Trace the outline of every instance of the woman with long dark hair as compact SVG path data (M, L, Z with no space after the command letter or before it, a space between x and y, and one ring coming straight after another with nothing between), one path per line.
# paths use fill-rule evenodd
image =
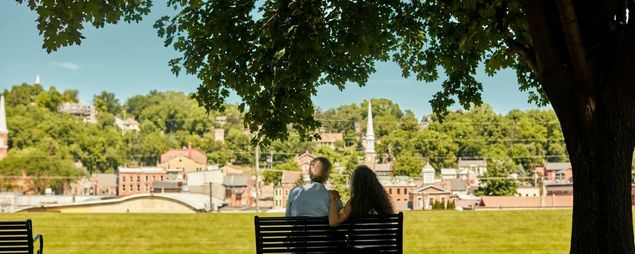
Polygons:
M361 218L369 215L378 214L393 214L393 208L388 195L383 186L379 181L374 171L365 165L360 165L353 172L351 180L350 199L342 209L338 209L338 204L340 197L338 191L329 191L330 198L329 215L329 225L335 227L350 218Z

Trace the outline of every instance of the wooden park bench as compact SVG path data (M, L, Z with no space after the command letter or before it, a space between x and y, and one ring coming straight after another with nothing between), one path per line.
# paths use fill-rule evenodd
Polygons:
M328 218L324 217L311 218L307 217L263 217L255 216L255 226L256 248L257 253L338 253L403 253L403 213L391 215L379 215L347 222L337 227L329 227Z
M0 221L0 254L10 253L13 254L35 254L33 253L42 254L43 252L43 238L39 233L33 237L32 228L32 223L30 219L23 221ZM34 242L39 241L39 248L37 252L34 252Z

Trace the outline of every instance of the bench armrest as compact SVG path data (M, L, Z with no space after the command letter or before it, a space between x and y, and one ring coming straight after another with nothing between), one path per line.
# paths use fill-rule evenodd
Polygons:
M43 250L44 244L43 236L40 234L36 234L34 238L33 237L33 242L35 242L39 240L39 248L37 252L37 254L43 254Z

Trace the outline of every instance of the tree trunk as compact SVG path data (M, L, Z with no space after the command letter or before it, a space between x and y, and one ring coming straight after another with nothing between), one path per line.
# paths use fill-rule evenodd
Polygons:
M554 107L558 113L563 130L573 170L574 191L571 242L570 253L634 253L631 190L631 165L633 153L633 139L630 124L635 113L632 106L634 103L629 96L602 96L597 101L593 99L576 100L584 105L574 103L568 106ZM563 112L568 109L573 111Z

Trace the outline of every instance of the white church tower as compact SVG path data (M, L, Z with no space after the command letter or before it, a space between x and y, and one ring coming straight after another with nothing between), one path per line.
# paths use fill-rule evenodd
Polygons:
M5 100L3 95L1 96L0 97L0 159L2 159L6 157L8 153L8 134L9 134L7 126L6 117Z
M371 100L369 100L368 107L367 123L367 127L366 134L364 140L365 144L364 157L364 164L371 168L371 169L375 170L376 163L375 140L373 121L372 109Z

